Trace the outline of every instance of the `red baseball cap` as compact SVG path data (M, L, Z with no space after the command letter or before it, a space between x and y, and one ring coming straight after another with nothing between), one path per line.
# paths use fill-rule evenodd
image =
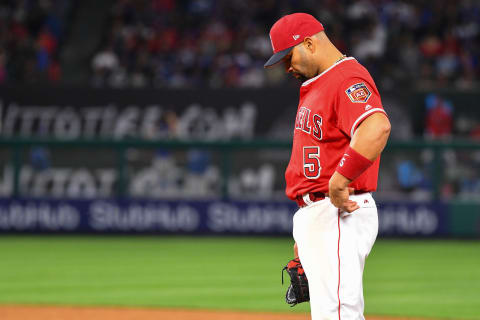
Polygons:
M324 30L323 25L315 18L312 15L304 13L296 13L284 16L275 23L270 30L270 37L272 48L274 53L264 65L264 67L268 67L277 63L291 51L293 47L303 42L305 38L313 35Z

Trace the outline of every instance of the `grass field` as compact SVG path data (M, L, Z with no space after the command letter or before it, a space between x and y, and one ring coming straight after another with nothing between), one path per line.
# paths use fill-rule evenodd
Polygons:
M281 286L281 268L291 256L292 239L284 238L232 238L147 237L1 236L0 241L0 304L40 304L107 305L249 310L284 312L292 310L283 301L286 284ZM416 316L456 319L480 319L480 241L400 240L378 240L368 260L365 275L366 314ZM308 310L307 304L294 307L295 312Z

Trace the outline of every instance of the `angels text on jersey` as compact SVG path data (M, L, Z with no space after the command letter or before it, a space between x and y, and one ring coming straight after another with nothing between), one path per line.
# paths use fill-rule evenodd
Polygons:
M316 140L321 141L323 136L322 130L321 125L322 127L322 117L317 114L313 114L313 117L310 117L311 111L308 107L300 107L297 113L295 124L295 130L300 130L308 134L312 134ZM312 123L310 122L310 118L312 118Z

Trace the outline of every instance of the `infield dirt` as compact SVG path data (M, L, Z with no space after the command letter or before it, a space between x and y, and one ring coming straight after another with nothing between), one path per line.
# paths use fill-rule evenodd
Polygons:
M308 314L303 314L293 313L289 314L269 313L239 312L217 311L191 310L153 309L125 308L82 307L32 306L0 306L0 319L5 320L62 320L66 319L73 320L157 320L258 320L310 320ZM419 320L421 319L378 316L367 316L366 320Z

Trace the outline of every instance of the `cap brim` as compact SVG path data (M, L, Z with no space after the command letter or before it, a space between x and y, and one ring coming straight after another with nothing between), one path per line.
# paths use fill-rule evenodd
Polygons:
M282 60L286 55L290 53L290 52L293 48L293 46L291 47L278 52L271 56L269 60L264 64L264 68L266 68L274 65Z

